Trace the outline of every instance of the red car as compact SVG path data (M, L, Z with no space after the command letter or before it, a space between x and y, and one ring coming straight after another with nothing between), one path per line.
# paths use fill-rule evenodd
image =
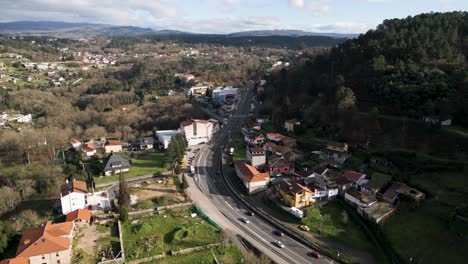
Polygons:
M319 253L315 252L311 252L310 255L311 256L318 259L319 257L320 259L320 257Z

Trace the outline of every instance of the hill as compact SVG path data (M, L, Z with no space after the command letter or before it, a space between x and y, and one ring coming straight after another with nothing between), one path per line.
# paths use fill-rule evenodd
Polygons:
M153 29L130 26L117 26L104 24L86 23L72 23L64 22L42 21L18 21L16 22L12 22L0 23L0 34L7 35L38 36L51 36L65 38L97 37L129 36L134 36L145 35L154 33Z
M414 17L386 20L375 29L355 39L349 40L332 49L329 54L311 59L286 73L277 74L276 80L282 83L281 87L291 87L291 89L274 90L272 96L300 96L304 94L315 95L321 93L327 96L327 101L337 103L337 89L341 86L350 88L357 101L357 105L360 110L367 111L375 107L381 112L396 115L403 115L419 119L425 116L453 117L454 124L468 126L468 73L467 68L468 44L468 12L452 12L450 13L440 13L422 14Z
M343 39L346 38L355 38L360 34L350 34L328 33L320 33L308 32L300 30L257 30L255 31L246 31L227 34L227 37L238 37L261 36L286 36L290 37L307 36L323 36Z

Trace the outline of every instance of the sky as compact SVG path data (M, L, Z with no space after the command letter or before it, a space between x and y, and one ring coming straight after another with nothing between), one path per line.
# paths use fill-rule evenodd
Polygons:
M101 23L117 25L129 25L153 28L157 30L164 29L171 29L199 33L228 33L252 30L296 29L314 32L353 33L364 33L368 30L374 28L385 19L400 18L430 12L468 11L468 0L1 0L0 22L21 21L52 21Z

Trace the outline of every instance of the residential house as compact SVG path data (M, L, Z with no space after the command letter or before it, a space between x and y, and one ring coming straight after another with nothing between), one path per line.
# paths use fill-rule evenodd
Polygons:
M289 147L283 146L278 145L272 142L267 142L263 147L265 150L270 152L279 156L282 156L291 151Z
M219 129L218 125L218 121L212 119L208 120L192 119L194 120L184 121L180 123L181 130L185 135L189 146L196 145L209 142L211 139L213 134Z
M295 139L288 137L286 137L281 140L282 145L290 148L295 148L297 144L297 141Z
M120 141L116 140L107 140L104 145L105 153L107 154L111 153L115 153L122 152L122 144Z
M67 214L78 209L82 209L97 210L106 209L110 208L110 203L109 198L107 192L103 191L91 193L87 191L87 187L85 182L76 180L70 181L67 180L61 188L61 195L60 202L61 200L62 213L66 215Z
M71 148L79 151L81 149L82 145L83 145L81 141L76 139L72 139L71 141L70 139L69 146Z
M363 180L365 180L366 174L364 173L353 171L345 171L341 176L337 177L335 182L340 188L340 193L343 194L348 189L354 186L355 188L359 183L363 183Z
M154 148L154 138L152 137L143 137L138 140L139 145L139 149L142 150L149 150Z
M293 168L289 161L287 160L283 157L278 157L280 158L276 158L268 162L268 171L271 173L280 174L284 173L288 173L293 172Z
M252 194L265 189L270 180L269 173L262 173L258 171L255 167L249 164L244 161L235 161L235 171L237 176L241 179L249 194Z
M391 181L392 177L393 176L385 174L374 172L371 176L371 177L369 181L365 183L360 185L360 189L362 193L364 193L368 195L375 195L382 189Z
M95 155L96 153L96 148L94 144L92 143L85 143L82 149L82 151L85 155L86 157L90 157Z
M17 249L15 258L4 260L0 262L2 264L6 263L15 264L21 263L28 264L67 264L71 263L72 247L74 224L73 222L68 222L53 224L49 221L38 227L36 227L25 229L22 236Z
M267 133L266 138L267 136L267 139L271 141L278 142L278 143L282 141L282 139L286 137L286 136L283 135L278 133Z
M244 136L244 141L248 144L257 146L262 144L265 142L265 138L263 134L259 132L248 129L243 129L242 132Z
M160 147L160 148L167 149L170 142L173 137L179 134L182 134L182 131L178 130L157 130L159 131L155 131L156 139L157 137Z
M398 182L394 182L386 189L381 196L382 200L386 202L391 204L395 204L401 199L406 199L418 203L423 200L424 200L425 196L425 194L415 189L410 187L403 183Z
M359 207L357 208L357 212L362 216L366 218L372 222L377 224L381 224L396 212L396 207L388 203L382 202L377 202L375 203L374 203L368 207Z
M341 164L345 162L349 156L348 149L348 144L346 143L330 142L326 147L326 149L321 152L321 159L329 161L334 163Z
M313 199L316 200L331 199L337 196L339 192L339 188L335 181L324 174L318 174L314 173L310 176L302 179L305 185L308 186L311 191L313 191Z
M300 124L299 120L294 118L295 119L286 120L284 124L284 128L285 128L287 132L294 132L295 125L296 126L300 125Z
M210 87L205 85L206 86L195 86L191 87L188 91L188 95L197 96L205 96L207 91Z
M77 209L77 210L70 212L66 217L66 222L73 222L76 224L74 225L82 226L86 226L90 224L91 218L91 211L87 209Z
M130 165L129 161L125 159L119 155L112 153L106 157L106 158L103 163L103 175L108 176L126 172L128 172L131 166Z
M276 185L276 189L282 200L287 205L291 207L296 207L298 208L310 205L312 201L312 192L310 189L294 180L290 181L284 180Z
M263 148L247 148L246 155L247 160L252 166L257 167L262 166L266 164L266 154Z
M356 207L368 208L369 207L378 202L374 195L367 195L363 193L358 191L356 188L353 187L347 190L346 191L344 197L345 202L346 202Z

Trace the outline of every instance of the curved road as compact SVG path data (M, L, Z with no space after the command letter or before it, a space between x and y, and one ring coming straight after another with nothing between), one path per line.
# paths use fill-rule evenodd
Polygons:
M211 202L218 209L210 212L204 212L210 217L215 218L214 213L219 210L230 222L232 230L241 230L244 237L255 245L261 244L259 249L275 261L279 263L333 263L333 261L323 256L319 259L315 259L307 254L314 251L310 245L305 245L286 235L280 237L274 234L276 228L257 215L253 216L247 216L248 211L239 200L238 201L227 186L219 172L219 166L223 153L222 147L227 145L230 139L229 134L232 132L238 132L245 121L250 110L251 101L249 99L253 97L251 89L241 91L240 99L237 110L230 119L228 123L215 134L210 145L202 145L194 159L194 164L196 171L193 179L199 189ZM277 247L273 242L279 240L286 246L283 248ZM240 221L241 216L249 219L250 223L246 224Z

